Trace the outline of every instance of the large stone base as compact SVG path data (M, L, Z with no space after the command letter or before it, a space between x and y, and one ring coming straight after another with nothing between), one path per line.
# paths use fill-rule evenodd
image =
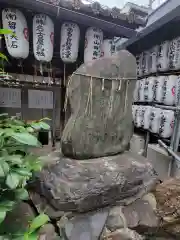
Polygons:
M64 211L68 211L85 212L93 210L118 203L125 205L129 204L142 196L153 188L157 181L157 176L151 165L142 157L129 152L124 153L116 156L100 158L83 161L72 160L62 156L58 162L47 167L38 175L33 187L33 191L35 191L45 198L49 204L57 210Z

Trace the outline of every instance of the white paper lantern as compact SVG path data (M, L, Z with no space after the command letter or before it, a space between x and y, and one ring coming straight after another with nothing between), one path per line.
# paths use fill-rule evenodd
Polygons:
M132 105L132 113L133 121L135 124L135 119L136 115L137 105Z
M138 79L136 82L135 88L133 94L133 98L134 102L138 102L139 100L139 86L140 88L139 84L140 86L140 82Z
M163 88L163 103L166 105L174 105L175 103L175 89L177 77L178 76L172 75L165 77Z
M103 39L103 34L102 30L95 27L89 27L86 32L85 37L85 41L84 58L84 62L85 64L92 61L100 58L101 56L101 51Z
M115 52L115 48L114 41L110 39L105 39L102 44L101 55L101 57L111 57L113 53L114 54Z
M170 70L174 70L175 68L175 61L176 53L177 43L177 39L174 39L170 42L169 47L168 58L169 64L169 68Z
M152 107L150 118L150 124L149 128L152 133L154 133L158 134L159 132L160 125L161 115L161 110L160 108L156 108Z
M169 46L170 42L168 41L164 41L164 42L160 44L158 54L157 65L157 69L160 71L167 71L169 67L169 57L168 59Z
M176 80L175 93L175 102L176 106L180 104L180 76L178 76Z
M147 75L149 74L150 68L150 53L151 55L150 51L146 51L145 53L144 51L144 74Z
M28 29L27 22L22 12L17 9L9 8L7 8L2 11L2 18L3 28L11 30L14 34L5 35L5 39L6 45L8 52L12 57L20 59L24 59L28 57L29 53L29 33Z
M176 40L175 57L174 58L174 68L175 70L179 70L180 68L180 37L177 37Z
M145 98L144 100L144 92L145 80L147 79L141 79L139 82L139 100L140 102L144 102Z
M150 125L150 120L152 108L151 106L145 106L144 122L144 127L143 128L147 130L149 129Z
M166 138L170 138L173 132L174 124L174 118L175 120L174 112L170 110L163 110L161 111L160 128L159 133L161 137Z
M144 128L144 127L145 121L144 123L145 119L146 106L141 106L140 111L140 127L143 128Z
M132 108L132 113L134 124L137 128L137 122L138 108L140 106L136 105L133 105Z
M143 106L138 105L140 106L137 107L136 120L136 127L139 128L142 126L142 116Z
M136 57L137 71L136 69L137 77L139 77L141 76L141 64L140 63L141 55L137 55Z
M35 58L39 61L45 62L49 62L51 61L53 56L54 38L54 24L51 19L47 15L43 14L38 14L34 16L33 21L33 49Z
M79 45L80 35L80 31L79 26L75 23L70 22L66 22L62 24L61 31L61 35L60 52L60 56L63 62L66 63L75 63L78 57Z
M149 73L153 73L157 72L157 61L158 51L159 47L158 46L154 46L150 51L149 66Z
M151 102L153 102L154 98L154 93L155 81L155 77L149 77L148 79L147 77L144 83L144 101Z
M159 76L157 77L156 78L154 88L154 93L155 91L154 96L155 96L154 98L155 102L159 103L163 103L164 86L164 82L166 78L165 76Z

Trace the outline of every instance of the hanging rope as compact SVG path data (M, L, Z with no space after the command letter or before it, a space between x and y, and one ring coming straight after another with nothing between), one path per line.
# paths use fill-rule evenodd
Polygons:
M63 81L65 87L66 85L66 64L64 62L64 76Z

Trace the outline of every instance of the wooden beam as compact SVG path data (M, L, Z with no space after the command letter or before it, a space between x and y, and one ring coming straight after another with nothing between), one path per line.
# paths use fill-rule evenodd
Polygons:
M88 26L95 26L99 28L100 28L111 36L123 37L130 38L136 35L136 31L132 29L107 21L81 13L72 10L57 6L51 5L53 4L46 3L40 0L33 0L35 1L29 0L25 0L27 1L21 0L15 0L17 1L12 0L8 0L8 4L18 7L21 7L32 10L36 12L42 12L56 17L60 19L71 21ZM7 4L7 0L0 0L0 4L5 3L3 4Z

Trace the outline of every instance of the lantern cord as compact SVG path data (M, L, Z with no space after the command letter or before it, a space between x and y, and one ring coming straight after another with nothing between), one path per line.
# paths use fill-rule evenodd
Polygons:
M122 82L123 81L119 80L119 84L118 91L120 91L122 86Z
M124 116L126 114L127 110L128 97L128 93L129 81L126 81L126 88L125 99L124 112Z
M92 91L91 87L91 83L93 79L91 76L90 81L89 94L88 95L87 102L85 110L85 116L88 112L89 102L93 101L91 99L92 94L91 91Z
M115 92L113 86L115 83L116 82L112 81L112 85L110 98L109 105L108 110L109 108L107 116L110 118L112 114L113 107L114 95Z
M105 88L104 85L104 77L102 80L102 90L103 92Z
M64 77L63 82L64 80L64 86L66 86L66 64L64 62Z
M93 89L93 80L91 76L90 85L90 94L91 98L90 109L91 118L92 116L93 108L92 110L93 102L93 93L92 95Z
M43 74L43 69L42 62L40 62L40 72L42 76Z
M72 77L71 76L68 80L66 91L65 101L64 106L64 110L66 113L68 100L69 94L69 90L68 92L69 88L69 87L72 81Z
M74 75L78 75L82 76L95 78L99 79L112 80L117 80L115 81L122 80L137 80L137 77L131 78L132 77L124 78L126 77L122 77L116 78L118 77L114 78L107 78L99 76L94 76L87 74L79 73L75 72L71 75L73 76Z

